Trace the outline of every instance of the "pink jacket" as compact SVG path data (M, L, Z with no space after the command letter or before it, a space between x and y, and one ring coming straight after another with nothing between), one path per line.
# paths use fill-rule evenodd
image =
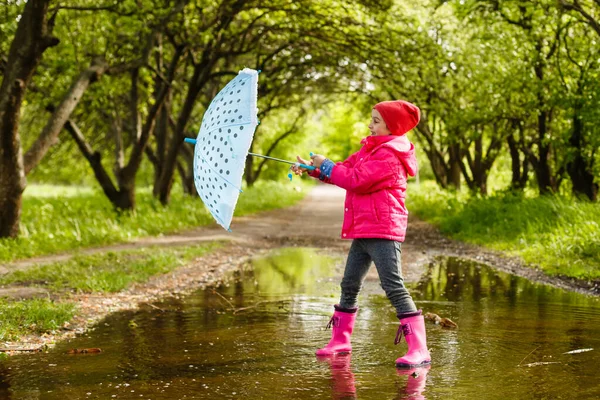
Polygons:
M325 182L334 184L346 190L343 227L341 237L345 239L360 238L382 238L404 242L407 225L408 212L405 206L405 199L407 183L407 175L414 176L417 171L417 163L414 151L414 145L405 138L397 136L369 136L362 140L363 147L343 162L336 163L331 172L331 178L326 178ZM319 177L320 171L316 170L310 174L314 177Z

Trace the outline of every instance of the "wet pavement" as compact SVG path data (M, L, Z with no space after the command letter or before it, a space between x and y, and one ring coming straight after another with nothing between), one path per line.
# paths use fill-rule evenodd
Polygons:
M341 261L311 247L279 250L270 257L255 260L221 286L200 291L189 297L169 299L134 312L113 314L84 336L60 344L47 353L12 357L0 363L0 399L216 399L229 398L266 399L462 399L523 399L600 398L600 299L537 284L492 270L485 266L455 258L442 258L429 266L427 273L411 290L419 308L454 320L460 328L452 330L428 323L428 343L434 360L430 369L396 370L394 360L405 352L405 344L393 345L398 323L393 310L374 277L370 275L363 290L353 338L354 352L350 355L317 360L313 351L327 342L331 332L324 330L338 296ZM101 354L67 354L74 348L102 348Z

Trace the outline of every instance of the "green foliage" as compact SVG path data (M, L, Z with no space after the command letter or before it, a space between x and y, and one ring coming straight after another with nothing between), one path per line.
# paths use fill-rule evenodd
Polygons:
M340 161L345 159L351 154L359 150L361 140L370 134L368 127L371 116L370 111L372 107L361 107L357 102L351 103L339 101L327 106L323 111L320 121L321 125L319 129L321 133L320 137L322 150L321 151L333 160Z
M14 239L0 239L0 260L5 261L72 250L87 247L127 241L139 237L171 233L212 223L213 219L199 198L186 196L174 192L171 204L167 207L163 206L152 195L148 189L137 194L137 211L119 213L113 209L110 203L102 193L84 194L68 198L58 194L54 197L36 197L26 194L23 201L23 212L20 238ZM261 182L240 194L235 214L239 216L266 210L288 206L300 200L304 195L304 191L298 189L301 181L297 180L292 184L285 182Z
M561 275L583 279L600 279L600 205L567 197L555 196L528 197L520 193L500 192L487 198L471 197L464 193L458 193L440 190L431 181L418 186L410 186L407 207L418 216L439 226L442 232L456 239L489 247L520 256L527 262L538 265L549 275Z
M255 153L266 155L269 150L272 150L269 156L292 161L296 161L296 155L308 157L308 150L305 155L301 154L303 149L309 149L306 143L310 141L310 135L313 133L307 127L305 123L306 117L306 113L302 107L290 107L284 110L271 112L265 119L261 120L261 124L258 126L252 146ZM262 163L260 179L271 180L281 180L281 178L287 176L289 165L267 160L263 164L263 159L259 158L254 158L254 170ZM270 149L276 142L277 144L274 148Z
M102 254L86 256L77 256L69 261L34 267L21 271L16 271L5 275L0 278L0 284L4 285L17 284L33 284L47 286L55 290L71 289L80 292L117 292L126 288L131 284L137 282L143 282L154 275L167 273L197 257L201 256L220 247L219 243L208 243L202 245L173 248L146 248L134 251L110 252Z
M26 300L17 302L10 302L0 299L0 340L4 341L17 339L19 336L30 333L44 333L61 327L74 316L75 310L75 305L71 303L61 303L43 299Z

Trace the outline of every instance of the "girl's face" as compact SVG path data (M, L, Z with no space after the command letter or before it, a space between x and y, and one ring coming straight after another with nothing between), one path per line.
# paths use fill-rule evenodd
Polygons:
M391 133L380 114L376 109L372 109L372 115L371 122L369 125L369 130L371 131L371 135L376 136L380 136L391 135Z

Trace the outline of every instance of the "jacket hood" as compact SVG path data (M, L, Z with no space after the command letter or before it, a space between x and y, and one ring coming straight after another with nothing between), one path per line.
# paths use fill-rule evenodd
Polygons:
M403 136L390 135L384 136L371 136L364 138L361 142L363 145L364 150L369 152L379 147L387 147L394 151L397 158L400 159L406 170L410 176L415 176L418 170L417 160L415 154L415 149L414 145ZM408 143L411 148L406 148Z

